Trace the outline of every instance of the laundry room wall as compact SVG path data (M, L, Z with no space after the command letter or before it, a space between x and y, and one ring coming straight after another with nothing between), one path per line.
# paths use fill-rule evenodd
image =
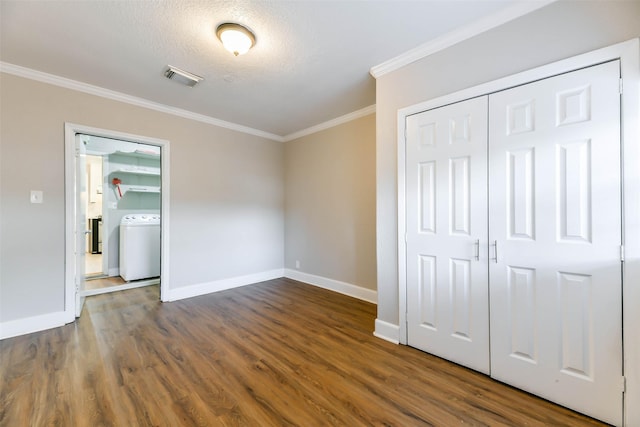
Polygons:
M169 277L164 279L172 291L240 277L258 277L282 271L284 250L283 189L283 144L269 139L85 93L3 72L0 76L0 253L0 336L5 328L55 324L65 310L65 277L64 122L162 139L170 141L170 220ZM43 204L30 204L29 190L43 190Z

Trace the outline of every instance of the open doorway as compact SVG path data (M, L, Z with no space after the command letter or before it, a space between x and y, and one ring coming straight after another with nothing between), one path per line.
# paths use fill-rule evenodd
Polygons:
M168 225L165 217L168 213L168 141L67 124L66 129L66 224L67 246L65 313L77 317L81 314L85 297L139 287L160 284L160 300L166 286Z
M105 155L100 152L92 154L88 148L86 158L86 171L87 191L86 205L87 221L87 229L89 232L87 236L85 266L85 275L87 280L96 280L109 277L108 266L103 260L108 260L107 256L103 257L103 211L104 207L103 203L104 175L105 168L103 163Z
M87 216L87 241L85 257L85 284L81 293L86 296L158 284L160 275L161 149L157 146L90 135L78 134L78 138L84 146L85 156L76 157L76 162L85 161L85 178L86 196L82 214Z

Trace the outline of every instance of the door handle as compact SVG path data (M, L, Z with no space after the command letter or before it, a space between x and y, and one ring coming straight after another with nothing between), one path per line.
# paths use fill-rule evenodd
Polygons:
M498 263L498 245L497 240L494 240L494 244L491 246L494 246L494 251L495 259L494 257L495 263Z
M478 261L480 260L480 241L481 240L477 239L474 244L475 248L475 260Z

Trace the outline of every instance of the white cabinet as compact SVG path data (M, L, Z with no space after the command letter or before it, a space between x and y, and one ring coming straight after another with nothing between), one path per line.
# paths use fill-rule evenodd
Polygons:
M621 206L619 61L613 61L407 117L405 181L407 317L408 344L486 373L497 379L612 424L622 425L622 359Z

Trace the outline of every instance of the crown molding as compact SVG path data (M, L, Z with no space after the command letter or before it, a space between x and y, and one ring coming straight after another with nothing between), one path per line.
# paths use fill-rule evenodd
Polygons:
M212 125L280 142L284 141L282 136L266 132L256 129L182 109L169 106L100 87L28 68L5 62L0 61L0 72L6 73L33 80L69 89L105 98L137 106Z
M295 132L284 136L282 141L286 142L324 130L328 129L353 120L372 114L376 112L376 105L374 104L367 107L363 108L320 124Z
M284 136L274 134L186 110L169 106L126 94L55 75L0 61L0 72L10 74L29 79L105 98L145 108L204 123L280 142L285 142L323 130L375 113L376 109L375 104L328 121Z
M538 0L536 1L529 1L519 2L503 10L483 18L469 25L445 34L391 59L371 68L370 73L375 79L393 71L443 50L456 44L499 26L555 2L557 0Z

